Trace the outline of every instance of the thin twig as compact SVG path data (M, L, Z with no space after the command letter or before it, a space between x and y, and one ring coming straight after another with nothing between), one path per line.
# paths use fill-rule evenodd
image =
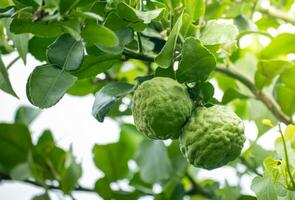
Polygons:
M272 99L267 96L264 92L259 90L250 80L242 75L225 68L217 67L216 66L215 71L223 74L230 77L235 79L241 82L242 83L252 92L255 97L263 103L264 103L267 108L268 108L277 119L286 124L292 124L292 119L285 115L275 103Z
M138 45L138 49L140 54L143 54L143 48L141 36L140 32L137 32Z
M129 49L125 49L123 53L123 54L126 58L127 59L134 58L132 59L137 59L148 62L154 62L155 57L153 56L148 56L143 54L139 54L136 52Z
M78 186L73 190L77 191L90 192L95 192L92 188L88 188L80 186ZM44 188L44 185L31 180L26 180L22 181L22 182L30 184L35 186ZM7 175L0 173L0 180L12 181L16 181L14 180L13 180ZM46 187L47 189L52 190L61 190L59 186L49 185L47 183Z
M8 70L22 57L18 56L15 58L7 65L6 70Z
M189 180L191 182L192 188L192 189L185 194L189 195L198 194L203 196L206 197L211 198L212 196L211 194L204 190L201 186L197 184L193 177L187 172L186 171L186 176Z

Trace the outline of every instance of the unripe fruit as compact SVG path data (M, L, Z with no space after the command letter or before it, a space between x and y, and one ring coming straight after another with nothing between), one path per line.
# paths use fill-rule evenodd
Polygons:
M208 169L212 169L220 167L235 159L239 156L245 140L244 133L244 128L242 120L232 111L224 106L216 105L209 108L204 107L202 108L197 108L193 113L190 119L183 129L183 133L180 137L180 148L185 157L187 158L188 162L197 167Z
M132 108L134 119L135 124L138 130L148 137L152 139L166 139L170 138L174 139L178 138L181 133L182 128L190 116L192 111L193 105L188 93L186 87L182 85L176 81L170 78L161 77L157 77L150 80L143 82L137 89L134 94Z

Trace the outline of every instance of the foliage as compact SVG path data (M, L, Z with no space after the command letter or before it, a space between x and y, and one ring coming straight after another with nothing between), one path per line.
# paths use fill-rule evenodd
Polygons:
M119 141L111 144L98 144L93 147L93 158L96 167L104 173L104 177L100 178L92 188L85 188L78 184L83 170L70 149L60 148L49 130L45 130L37 141L32 141L29 125L39 114L41 110L31 107L20 107L16 112L15 123L0 123L0 180L22 181L45 188L44 193L36 195L33 199L51 199L49 190L58 189L68 196L73 197L73 191L82 191L95 192L104 199L132 200L144 196L151 196L158 200L172 199L179 200L187 196L194 200L212 199L216 200L241 199L294 199L294 131L293 120L295 109L295 75L294 54L295 34L282 32L280 27L290 27L294 29L295 19L290 13L294 0L281 1L275 0L264 1L250 0L246 1L214 0L102 0L98 1L84 0L1 0L0 5L0 89L14 97L19 98L9 78L9 70L20 58L26 65L28 53L34 56L40 63L27 78L26 90L28 99L32 105L42 109L54 106L65 95L83 96L88 95L95 95L95 101L92 108L92 115L101 123L106 116L119 123L121 130ZM155 77L171 77L186 87L195 105L209 107L216 104L221 104L232 108L241 119L255 122L258 129L258 136L253 140L248 139L249 146L245 146L239 158L228 164L237 172L239 181L246 175L254 176L252 189L256 196L245 194L241 185L221 184L213 180L202 180L198 178L198 170L189 165L180 152L178 141L151 141L136 130L135 126L126 122L125 117L131 115L131 99L136 88L143 82ZM275 143L275 152L263 148L257 142L266 131L279 128L283 124L288 125L284 133ZM114 189L111 185L117 184L121 181L125 181L131 189ZM2 59L11 54L19 54L11 63L4 63ZM262 123L263 118L271 120ZM154 189L160 185L160 192ZM224 97L218 98L220 92ZM272 123L280 126L274 128ZM240 171L241 165L246 169Z

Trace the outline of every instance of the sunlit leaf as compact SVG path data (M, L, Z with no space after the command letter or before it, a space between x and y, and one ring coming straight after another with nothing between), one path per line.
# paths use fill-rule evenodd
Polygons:
M295 53L295 46L289 44L294 44L295 42L295 34L289 33L284 33L275 37L267 47L265 47L261 53L261 56L264 58L272 58L272 59L281 55L285 55L291 53Z
M228 23L228 21L222 20L212 20L207 23L207 24L201 35L200 39L204 45L209 45L224 44L233 42L236 38L239 32L235 25Z

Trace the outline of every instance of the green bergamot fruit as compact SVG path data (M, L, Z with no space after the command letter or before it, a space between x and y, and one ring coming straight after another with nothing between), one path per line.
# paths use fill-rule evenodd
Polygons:
M143 82L137 89L134 94L132 108L134 119L135 124L138 130L147 136L152 139L166 139L170 138L174 139L178 138L182 131L182 128L190 116L192 111L193 105L188 93L186 87L182 85L176 81L170 78L161 77L157 77L150 80Z
M244 126L242 120L232 111L224 106L216 105L207 109L206 107L196 109L193 113L190 119L183 129L183 133L180 137L180 149L189 162L194 166L207 169L212 169L220 167L235 159L239 156L245 140L244 133Z

